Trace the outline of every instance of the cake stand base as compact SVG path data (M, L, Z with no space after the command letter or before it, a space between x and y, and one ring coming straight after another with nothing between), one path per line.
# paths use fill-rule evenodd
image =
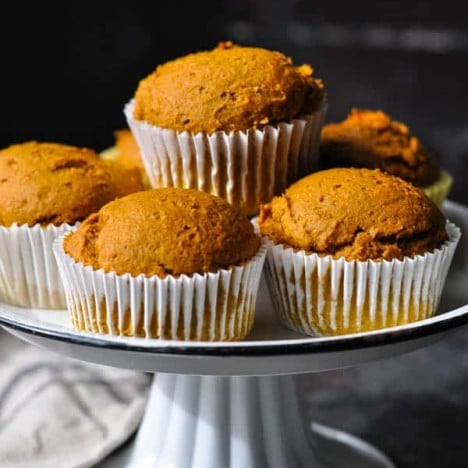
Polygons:
M145 414L135 439L126 468L322 468L326 467L369 468L394 468L394 464L381 452L366 442L349 434L316 423L308 424L305 420L296 389L294 376L229 377L207 376L197 376L157 373L154 378Z

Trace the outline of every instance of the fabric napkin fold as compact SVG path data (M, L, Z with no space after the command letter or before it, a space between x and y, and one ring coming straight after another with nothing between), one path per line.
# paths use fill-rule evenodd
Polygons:
M135 431L144 412L151 376L141 372L103 366L70 359L26 343L10 335L0 328L0 468L84 468L94 466L127 440Z

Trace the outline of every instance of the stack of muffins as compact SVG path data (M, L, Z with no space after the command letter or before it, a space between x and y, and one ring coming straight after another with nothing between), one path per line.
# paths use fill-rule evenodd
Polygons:
M440 207L450 188L451 177L437 166L436 160L406 126L377 111L354 110L345 122L323 126L327 107L327 91L309 64L297 66L282 53L257 47L247 47L225 42L211 50L192 53L160 65L137 83L133 97L123 106L129 128L115 131L115 147L100 154L103 164L114 165L138 175L139 187L122 176L117 185L123 188L82 212L72 208L75 217L64 219L62 205L31 220L13 219L19 223L42 225L41 221L72 224L54 237L53 250L74 328L82 331L159 339L217 341L246 339L254 323L259 280L264 273L281 324L307 335L333 335L371 330L413 321L434 315L460 234L459 229L443 217ZM84 170L85 164L63 162L65 170ZM73 180L53 180L53 184L68 187ZM9 292L2 298L11 302L17 294Z

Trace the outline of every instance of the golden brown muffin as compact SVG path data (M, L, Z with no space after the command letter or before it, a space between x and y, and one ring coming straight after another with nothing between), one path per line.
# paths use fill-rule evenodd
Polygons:
M255 255L260 248L260 240L248 219L241 215L239 211L220 198L197 190L177 188L159 188L129 195L109 203L85 220L76 231L65 239L64 250L77 261L105 271L120 274L129 273L134 277L142 273L148 276L156 275L160 277L209 272L241 264Z
M71 224L82 220L108 202L118 197L144 189L139 171L134 168L128 168L116 162L101 160L94 150L57 143L31 141L12 145L0 151L0 225L9 226L16 222L19 225L25 224L32 226L38 223L44 226L50 224L59 225L63 223Z
M319 157L319 165L321 169L336 167L350 167L379 168L393 175L398 176L420 187L426 187L434 183L440 177L440 170L439 165L435 157L408 128L405 124L391 119L387 114L379 110L356 109L355 107L343 122L326 124L322 129Z
M211 133L220 130L224 131L245 130L292 119L302 114L311 113L322 105L324 94L322 80L315 79L311 65L294 66L290 58L279 52L257 47L249 47L234 45L230 42L223 42L212 50L192 53L160 65L150 74L139 82L134 97L134 118L159 127L182 131Z
M144 169L139 148L133 135L129 129L124 128L115 131L114 134L115 145L117 150L116 156L116 160L126 165L136 167L144 173Z
M445 227L446 221L440 210L420 189L398 177L392 176L377 169L353 168L334 168L314 173L294 183L280 196L274 197L271 203L262 205L258 222L261 232L277 243L281 243L299 249L324 255L331 255L335 258L343 257L347 260L374 260L410 257L432 251L448 239Z

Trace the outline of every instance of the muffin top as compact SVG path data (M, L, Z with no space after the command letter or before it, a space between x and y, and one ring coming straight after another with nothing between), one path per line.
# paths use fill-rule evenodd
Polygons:
M258 222L261 232L275 242L312 253L331 255L335 258L343 257L347 260L382 260L401 259L406 256L411 257L431 251L440 246L447 238L444 216L434 203L418 188L402 179L377 169L355 168L333 168L316 172L294 183L280 196L274 197L271 203L261 205Z
M38 223L42 225L67 223L71 224L84 219L90 214L96 211L104 204L118 197L143 189L140 172L134 168L127 168L117 162L101 160L94 150L58 143L31 141L12 145L0 151L0 225L9 226L16 222L19 225L25 224L32 226Z
M241 264L255 255L260 247L260 239L249 220L236 209L219 197L193 189L173 188L158 188L129 195L107 204L97 213L91 215L70 235L64 240L64 250L77 261L105 271L120 274L130 273L134 277L142 273L148 276L156 275L160 276L213 272L219 269Z
M320 168L325 169L335 167L350 167L379 168L389 173L400 177L420 187L425 187L436 181L440 174L438 162L434 156L408 128L405 124L391 119L387 114L379 110L356 109L352 110L343 122L326 124L322 129L319 162Z
M244 130L291 119L314 111L321 105L324 93L322 81L313 77L313 68L309 65L294 66L290 58L279 52L257 47L250 47L235 45L225 41L212 50L192 53L160 65L149 75L140 81L134 95L134 119L145 121L153 125L179 131L204 132Z

